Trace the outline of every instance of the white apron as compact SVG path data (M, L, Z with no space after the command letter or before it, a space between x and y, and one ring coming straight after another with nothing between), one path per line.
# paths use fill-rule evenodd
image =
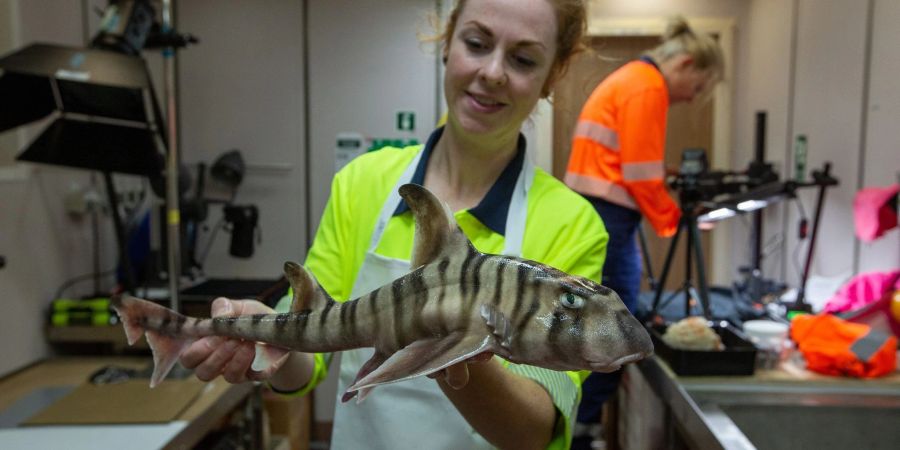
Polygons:
M439 388L435 380L425 377L379 386L373 389L362 403L357 404L356 399L342 404L340 400L347 387L353 383L359 368L375 354L373 347L343 351L341 359L336 406L331 448L337 450L380 449L487 449L492 447L474 431ZM410 181L424 151L420 151L397 182L382 209L368 250L353 287L350 298L357 298L408 273L411 269L409 261L381 256L375 253L387 223L401 201L398 191L400 186ZM527 194L533 180L535 169L526 156L512 196L507 218L503 254L511 256L520 256L527 212Z

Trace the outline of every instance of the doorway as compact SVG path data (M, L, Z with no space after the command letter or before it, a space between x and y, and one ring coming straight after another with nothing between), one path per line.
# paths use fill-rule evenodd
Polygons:
M590 39L590 51L581 54L574 60L565 76L559 80L554 92L553 119L553 175L563 180L568 160L573 130L582 107L594 88L608 75L623 65L635 59L659 43L659 36L595 36ZM710 167L715 167L713 147L714 103L711 99L676 105L669 108L666 138L665 166L669 169L678 169L684 148L706 148ZM671 240L658 237L645 220L642 226L647 240L650 261L645 263L645 276L648 263L654 276L659 277ZM665 289L674 290L682 286L685 279L685 254L686 240L683 236L679 241ZM701 240L707 272L711 274L712 258L710 233L701 233ZM646 276L642 282L642 290L649 290ZM670 192L677 201L677 192Z

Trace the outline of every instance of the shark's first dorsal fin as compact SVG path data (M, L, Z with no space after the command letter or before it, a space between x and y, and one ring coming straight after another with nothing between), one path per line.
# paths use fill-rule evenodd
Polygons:
M458 227L452 213L447 205L441 201L432 193L422 186L414 184L405 184L399 188L399 192L410 208L414 216L415 224L415 232L411 268L416 268L432 262L441 255L457 251L466 252L471 245L468 240Z
M318 283L312 274L299 264L289 261L284 264L284 273L292 288L293 292L293 297L291 307L291 312L298 312L311 309L318 309L322 307L326 304L334 301L320 288Z

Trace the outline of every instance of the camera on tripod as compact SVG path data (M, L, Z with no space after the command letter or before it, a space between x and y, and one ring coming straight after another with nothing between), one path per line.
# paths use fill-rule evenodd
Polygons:
M683 210L690 208L701 202L714 200L716 196L724 193L735 192L739 187L725 179L730 176L729 172L710 170L706 151L701 148L688 148L683 151L681 163L677 175L669 179L669 185L679 193L679 199Z

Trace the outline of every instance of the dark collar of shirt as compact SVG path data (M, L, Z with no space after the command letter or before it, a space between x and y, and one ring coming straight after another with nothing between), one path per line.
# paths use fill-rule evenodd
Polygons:
M651 65L659 71L661 72L661 71L658 65L651 57L644 55L639 58L640 61L647 63Z
M488 192L478 205L468 210L470 214L491 230L505 236L505 227L511 200L518 177L524 163L526 143L524 136L520 133L517 144L517 153L500 175ZM410 183L424 185L425 173L429 159L433 153L433 149L443 133L444 128L440 127L433 132L426 143L420 160ZM393 215L395 216L406 212L410 208L402 198Z

